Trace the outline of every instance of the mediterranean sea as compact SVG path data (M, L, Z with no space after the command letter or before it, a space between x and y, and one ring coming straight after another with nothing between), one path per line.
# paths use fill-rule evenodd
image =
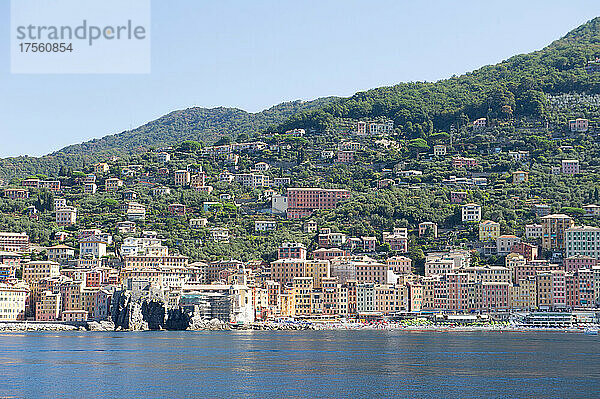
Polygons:
M600 337L581 334L545 332L482 332L376 331L361 330L357 331L238 331L204 332L41 332L0 334L0 398L197 398L251 397L255 398L354 397L486 398L490 397L539 398L570 397L587 398L600 397Z

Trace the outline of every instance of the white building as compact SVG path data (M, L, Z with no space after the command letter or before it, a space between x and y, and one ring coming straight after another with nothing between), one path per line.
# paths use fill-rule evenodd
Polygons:
M61 209L66 207L67 205L66 199L62 198L55 198L54 201L54 209L57 210Z
M542 235L542 225L540 224L529 224L525 226L525 235L526 239L541 239Z
M25 320L25 315L26 305L29 295L29 289L26 283L20 283L13 285L0 283L0 321L8 321Z
M276 230L277 225L277 221L255 221L255 232L265 232L272 231Z
M462 222L476 222L481 221L481 206L473 203L469 203L462 206L461 208Z
M80 240L80 257L85 257L90 256L94 258L100 258L106 255L106 239L94 235L88 236Z
M141 237L143 238L131 237L125 238L121 246L120 251L122 256L168 256L168 247L162 245L162 241L152 236L153 237Z
M190 228L194 228L194 229L203 227L207 226L208 222L209 221L205 218L197 218L193 219L190 219L189 224L190 224Z

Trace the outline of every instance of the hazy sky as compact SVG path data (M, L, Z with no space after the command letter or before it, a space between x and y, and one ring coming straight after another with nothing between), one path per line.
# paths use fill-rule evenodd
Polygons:
M299 99L307 100L329 95L348 96L360 90L407 81L441 79L505 59L515 54L539 49L575 27L600 14L600 0L461 1L339 0L298 1L284 0L202 0L152 1L152 73L147 75L11 75L9 54L10 14L9 1L3 0L0 6L0 157L20 155L42 155L71 144L119 132L145 123L173 110L195 106L209 107L229 106L255 112L284 101Z

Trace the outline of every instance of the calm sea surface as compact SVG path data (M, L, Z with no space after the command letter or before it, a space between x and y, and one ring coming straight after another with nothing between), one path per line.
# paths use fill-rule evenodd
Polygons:
M257 332L159 332L125 333L77 332L11 334L0 334L0 397L67 398L119 397L123 398L242 397L459 397L515 397L544 398L567 397L600 397L600 337L580 334L554 333L487 333L347 331Z

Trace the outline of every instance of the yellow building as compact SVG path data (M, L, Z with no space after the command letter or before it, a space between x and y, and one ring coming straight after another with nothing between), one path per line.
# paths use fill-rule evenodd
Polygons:
M525 279L520 279L517 284L509 287L510 297L510 305L511 309L524 310L533 310L537 308L537 285L535 276L529 276Z
M313 288L313 277L295 277L293 280L293 304L294 308L293 312L294 316L310 316L312 312L312 304L313 300L312 296Z
M529 177L529 173L524 171L516 171L512 173L512 180L513 184L519 184L523 183L528 182Z
M488 220L486 220L479 223L479 241L484 242L491 241L495 241L500 235L500 224L496 222Z
M304 277L309 277L313 279L313 285L314 289L322 289L322 279L330 277L330 262L327 260L310 260L304 262Z

